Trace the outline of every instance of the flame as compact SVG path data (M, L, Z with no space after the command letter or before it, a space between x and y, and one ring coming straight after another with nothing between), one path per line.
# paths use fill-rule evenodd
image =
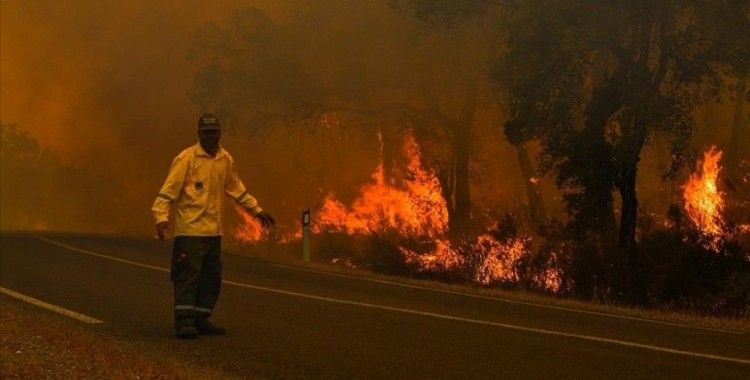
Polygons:
M465 264L465 260L462 254L455 249L451 247L450 242L446 240L441 239L436 241L435 249L431 252L423 254L419 254L412 250L402 247L399 248L403 255L407 264L413 264L417 265L419 271L425 272L446 271L450 271L459 268Z
M724 193L717 188L717 179L721 169L719 162L722 156L722 151L717 149L716 146L711 146L704 154L703 160L699 162L698 168L691 174L689 179L683 188L684 208L691 222L699 229L705 248L719 252L725 237L725 224L722 218L722 213L725 207L724 198Z
M401 246L399 250L406 264L414 266L418 272L440 272L470 269L472 281L487 285L502 283L517 283L520 279L519 267L522 260L530 255L531 238L527 236L513 237L500 241L488 233L479 236L472 242L453 242L446 237L448 230L448 216L447 201L443 198L441 185L435 174L422 166L421 151L414 136L410 132L405 135L402 152L407 161L405 179L399 182L386 180L382 154L382 136L378 135L381 146L381 159L371 176L371 181L361 187L355 200L347 206L330 193L325 196L321 207L314 215L311 226L312 233L335 232L350 235L368 235L385 232L393 232L407 240L434 243L429 251L421 252ZM535 274L531 280L539 287L555 292L559 291L562 281L562 274L556 267L554 254L543 269ZM260 224L247 214L240 213L245 223L235 231L235 237L245 242L254 242L264 238ZM353 268L357 267L348 258L336 257L330 263ZM297 233L282 238L282 242L301 238L301 228L298 224ZM330 118L326 114L322 122L328 123ZM538 178L534 177L530 181L537 184ZM496 229L496 224L487 230Z
M414 251L403 247L399 248L403 255L407 264L416 265L419 272L431 272L450 271L466 267L468 263L466 257L471 256L479 258L479 264L473 275L473 281L485 285L500 283L510 284L517 283L521 280L520 265L522 260L530 255L530 246L531 238L527 236L514 237L502 242L487 234L478 236L475 241L462 249L453 247L450 241L442 239L437 240L434 249L430 252L420 254ZM562 274L557 265L557 255L553 252L542 269L534 274L531 279L535 286L551 292L559 292L562 286Z
M559 268L558 257L557 252L551 252L550 256L543 271L535 275L533 279L536 285L548 291L555 293L559 292L562 287L562 279L563 281L562 273Z
M234 205L235 210L242 220L235 228L232 235L239 241L247 243L257 242L263 239L264 235L263 229L259 221L253 217L238 205Z
M505 242L500 242L488 235L480 235L473 246L474 252L479 252L480 256L484 258L474 276L475 281L485 285L498 282L515 282L519 280L519 274L516 268L519 261L522 258L528 253L528 238L513 238L509 239Z
M331 193L326 196L322 207L313 220L312 230L315 234L326 231L344 232L350 235L360 234L366 235L385 230L397 231L406 236L436 238L447 232L448 220L447 204L442 196L440 184L434 173L423 168L421 162L421 153L414 137L410 133L406 136L403 148L404 155L408 160L407 171L408 175L400 188L386 182L382 159L372 175L372 182L361 187L358 195L349 208L339 201Z

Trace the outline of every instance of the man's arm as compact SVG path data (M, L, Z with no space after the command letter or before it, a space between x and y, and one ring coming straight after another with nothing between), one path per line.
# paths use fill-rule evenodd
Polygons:
M155 200L152 207L152 212L156 222L157 237L162 241L166 239L166 234L169 229L169 225L168 221L171 205L178 197L182 189L186 174L188 161L187 158L178 156L173 161L166 179Z
M237 170L232 159L230 159L230 166L225 185L225 193L230 197L238 204L259 220L266 227L270 227L275 224L275 220L259 206L256 198L250 195L244 185L240 178Z

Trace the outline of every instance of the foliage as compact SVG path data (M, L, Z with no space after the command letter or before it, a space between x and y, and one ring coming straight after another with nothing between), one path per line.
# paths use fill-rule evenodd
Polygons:
M555 219L551 219L540 228L539 234L543 238L542 243L538 249L538 256L548 257L553 253L557 255L556 266L562 273L561 293L584 299L607 299L607 288L602 277L604 264L604 259L601 254L600 238L591 232L580 236L575 229Z
M750 262L744 257L750 253L742 250L735 240L731 239L725 243L721 253L717 253L705 248L701 242L699 232L685 219L677 207L671 207L671 227L652 230L642 238L639 254L644 270L643 283L649 305L670 306L674 308L694 310L714 315L747 316L750 299Z
M321 96L321 83L310 76L303 65L300 46L291 41L282 26L275 23L263 12L255 8L246 8L234 12L226 24L221 27L213 23L202 26L197 33L197 47L191 54L193 58L203 60L207 64L195 75L191 96L192 100L204 109L214 109L230 125L240 125L249 128L261 128L269 125L281 118L299 119L308 116L314 104L318 103Z
M489 92L486 63L492 34L488 32L486 23L454 22L449 29L427 27L379 2L368 3L336 1L332 4L312 2L285 22L276 22L259 10L252 8L236 11L225 25L206 24L198 31L196 46L191 56L203 65L203 69L195 75L192 92L192 100L205 109L213 109L233 128L253 133L278 128L312 131L325 127L321 120L331 116L369 136L375 135L366 127L382 129L395 125L412 127L421 140L431 139L438 147L432 161L439 171L449 204L451 225L468 223L471 206L470 188L472 139L475 112L481 95ZM440 8L417 4L415 9L417 18ZM442 2L454 12L464 8L465 4ZM383 141L387 144L392 133L385 132ZM338 12L347 12L347 18L338 17Z
M3 124L0 127L0 169L2 176L0 187L2 198L0 225L2 229L83 229L100 232L112 230L118 226L124 225L125 215L112 215L118 204L117 195L120 190L111 176L88 167L74 166L64 163L55 152L40 146L37 141L17 125ZM96 194L99 204L93 209L90 205L90 194ZM105 220L111 222L105 226L99 225L97 221Z
M510 103L511 117L504 126L510 142L517 144L538 139L542 146L541 156L544 167L556 173L558 184L574 225L583 233L593 231L611 241L615 228L612 190L619 190L622 201L619 242L630 254L635 247L635 229L637 213L636 177L642 149L654 133L662 133L671 140L673 164L668 174L673 174L684 163L693 126L692 111L698 103L719 96L722 83L722 75L750 57L746 48L726 48L747 34L749 20L740 16L747 14L748 2L660 1L628 2L615 1L576 2L550 1L521 4L509 13L505 39L507 45L495 68L498 91L506 93ZM724 27L719 16L718 9L733 15L733 27Z

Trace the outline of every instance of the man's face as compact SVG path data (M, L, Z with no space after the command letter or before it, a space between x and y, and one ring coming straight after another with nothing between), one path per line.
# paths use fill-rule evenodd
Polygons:
M221 135L221 130L216 129L214 130L199 130L198 133L199 140L202 147L211 153L217 150Z

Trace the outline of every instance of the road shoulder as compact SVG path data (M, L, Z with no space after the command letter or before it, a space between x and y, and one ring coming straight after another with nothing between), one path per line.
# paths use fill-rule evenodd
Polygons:
M210 368L201 368L177 359L137 347L131 343L112 336L103 327L88 325L47 311L3 295L0 300L0 378L198 378L213 379L224 378L225 374Z

